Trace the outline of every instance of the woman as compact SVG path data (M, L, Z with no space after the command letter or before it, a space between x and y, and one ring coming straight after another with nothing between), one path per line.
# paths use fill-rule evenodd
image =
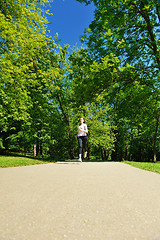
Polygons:
M85 123L84 119L81 116L80 121L80 125L78 127L78 133L77 137L79 146L79 162L82 162L82 144L84 148L84 158L88 157L87 156L87 135L88 131L87 126Z

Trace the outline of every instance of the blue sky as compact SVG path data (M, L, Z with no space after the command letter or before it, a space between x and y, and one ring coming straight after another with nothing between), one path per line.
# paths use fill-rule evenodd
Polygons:
M68 44L72 47L71 48L77 44L78 48L79 47L83 44L79 41L79 36L83 34L84 29L89 27L89 25L93 19L94 15L94 4L86 6L84 3L80 3L75 0L52 0L54 1L50 3L50 5L49 9L52 14L53 12L53 16L49 16L47 17L50 22L53 22L50 24L48 24L48 30L50 30L50 34L53 38L57 32L59 36L59 39L61 39L60 44L63 48L64 44ZM48 5L47 8L48 10Z

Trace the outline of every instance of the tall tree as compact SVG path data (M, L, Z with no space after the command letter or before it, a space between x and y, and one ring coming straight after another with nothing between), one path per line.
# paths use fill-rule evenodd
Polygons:
M101 152L105 152L105 159L107 159L107 155L106 152L110 153L113 149L114 143L114 135L113 131L114 127L109 118L109 108L104 98L104 89L109 86L114 82L115 74L113 70L117 68L118 59L112 55L112 57L108 56L102 60L102 63L97 63L93 61L88 53L87 49L80 48L82 49L75 49L69 57L69 72L68 76L71 82L72 90L72 103L74 115L77 116L77 119L83 116L86 120L88 125L89 131L89 143L88 147L89 149L89 153L88 157L91 158L91 154L93 149L98 149L98 154ZM101 95L98 97L99 93Z
M132 82L135 82L134 87L134 92L140 102L136 101L134 102L135 97L132 95L133 99L129 99L132 101L124 101L132 107L132 112L129 107L123 113L123 118L129 117L128 112L132 115L136 112L137 114L136 118L140 117L137 125L145 126L145 133L147 129L149 130L148 134L153 137L147 141L152 145L153 156L152 159L156 160L156 147L157 135L159 127L159 115L158 111L159 107L159 81L160 59L160 40L159 36L160 28L160 4L158 0L120 0L116 1L108 0L101 1L93 0L77 0L80 2L84 2L87 4L94 2L96 8L95 13L95 17L89 27L85 32L84 36L82 36L82 40L86 42L92 56L97 62L101 62L104 57L112 53L121 60L120 65L122 68L120 70L121 74L120 80L118 89L123 92L117 92L117 98L115 94L112 100L112 105L115 104L116 99L118 99L115 110L119 117L119 110L122 106L121 97L128 98L126 94L126 89L122 87L124 86L124 80L131 83L130 88L133 90ZM127 64L131 64L134 68L134 71L138 73L138 76L135 75L134 79L127 74L123 69ZM139 137L141 136L139 127L134 126L130 124L130 131L134 132L134 130L138 127ZM147 127L145 122L146 118L149 120L148 123L155 127ZM139 98L139 94L144 97L143 100L143 105ZM137 109L137 106L142 107L143 110ZM135 83L138 79L139 84ZM137 88L135 92L135 87Z
M32 108L34 101L32 96L36 94L37 88L39 89L45 88L49 83L50 78L48 78L49 72L44 69L44 62L42 67L42 63L46 49L50 40L48 38L46 34L47 33L46 29L47 19L43 15L43 11L41 6L48 2L48 0L25 0L27 1L20 0L15 3L13 0L5 0L0 2L0 30L1 34L0 43L0 66L1 70L0 77L1 75L0 88L0 106L1 110L0 119L0 125L1 137L3 140L4 149L8 147L7 142L11 135L17 133L20 129L20 127L30 120L30 109Z
M52 83L51 98L53 102L53 104L60 116L64 126L63 127L63 132L62 130L61 132L62 128L60 121L57 127L59 126L58 132L59 131L60 131L59 136L56 137L60 138L58 142L61 142L61 146L63 145L68 151L67 156L73 159L75 158L74 147L74 135L72 131L72 116L73 102L71 82L69 78L67 77L68 73L68 63L66 59L66 55L68 52L68 45L64 46L64 48L60 47L59 49L58 60L57 68L59 72L58 75L52 77ZM55 65L54 64L54 59L51 59L51 66ZM61 141L63 141L63 144L62 143ZM67 152L66 149L65 152Z

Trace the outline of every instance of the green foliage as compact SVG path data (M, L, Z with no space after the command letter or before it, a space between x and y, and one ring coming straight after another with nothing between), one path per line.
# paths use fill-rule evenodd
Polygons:
M72 83L73 111L78 120L82 115L86 120L89 131L88 135L90 152L92 152L96 149L100 150L103 149L108 152L113 150L114 146L115 137L114 132L115 127L112 121L112 117L110 114L110 109L106 100L106 95L105 88L111 86L115 80L115 75L118 68L119 59L111 54L111 55L104 58L100 64L92 60L91 59L86 49L82 48L78 50L75 49L69 57L69 78Z
M156 148L158 151L157 137L159 133L159 80L160 58L160 43L159 39L160 19L160 6L159 1L121 0L115 1L109 0L99 1L95 0L91 1L84 0L78 0L87 4L94 2L95 6L95 14L94 19L82 37L82 41L86 42L88 47L90 56L95 60L95 69L93 72L98 85L97 90L101 85L101 91L104 89L107 93L106 103L110 104L114 121L114 125L117 127L115 132L116 136L115 146L115 150L112 155L112 160L125 159L144 160L155 159ZM103 63L104 59L114 55L114 64L113 69L106 68ZM117 67L115 63L116 57L118 58ZM107 75L107 70L109 74Z
M79 1L82 2L86 2L87 3L94 2L96 8L95 13L95 17L88 29L83 37L83 39L87 44L91 52L97 60L98 57L100 59L109 53L113 53L117 56L123 59L124 63L132 63L136 64L138 68L145 67L148 71L148 65L150 69L155 70L160 68L160 43L159 39L160 19L160 14L159 10L160 4L158 1L148 0L150 1L128 0L120 0L116 1L108 0L102 0L98 1L95 0L91 1Z
M87 4L94 2L96 8L95 17L82 38L87 44L88 48L74 49L67 59L68 45L63 48L57 45L54 40L48 37L46 28L47 20L41 7L49 0L18 0L15 5L13 0L0 2L0 30L1 34L0 43L0 128L1 135L0 140L0 150L12 149L19 151L33 151L33 146L36 146L36 155L48 154L63 159L74 158L78 147L76 139L78 120L82 116L86 119L89 131L88 137L89 141L88 152L89 157L94 153L106 160L121 160L125 159L145 161L156 159L156 151L159 159L160 145L158 136L159 132L159 114L160 104L159 93L160 45L159 36L160 18L158 1L120 0L116 1L108 0L92 1L78 0Z
M94 146L94 147L101 148L105 149L109 151L114 149L114 140L115 142L114 130L115 128L111 120L109 107L107 106L102 95L98 96L97 95L97 99L94 102L90 104L86 104L85 108L86 116L86 120L88 125L89 133L89 140L90 144Z
M33 143L39 145L43 144L44 147L52 141L51 137L50 128L51 124L49 120L54 107L49 103L49 99L52 83L52 78L57 76L59 70L57 70L58 60L58 55L56 55L55 51L57 47L54 41L48 38L46 28L47 20L43 13L41 6L49 2L48 0L36 1L38 0L26 1L20 0L15 4L12 0L8 2L4 1L0 6L0 28L1 32L0 47L0 66L1 70L0 93L0 107L1 111L0 118L0 128L2 135L4 149L11 148L18 149L22 148L28 150L33 148ZM52 58L52 65L50 64L51 60Z

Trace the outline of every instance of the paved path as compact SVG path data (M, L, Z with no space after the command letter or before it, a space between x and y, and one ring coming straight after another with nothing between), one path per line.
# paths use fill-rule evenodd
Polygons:
M137 169L122 163L60 163L4 169L0 169L0 240L99 240L160 240L160 175L153 173Z

